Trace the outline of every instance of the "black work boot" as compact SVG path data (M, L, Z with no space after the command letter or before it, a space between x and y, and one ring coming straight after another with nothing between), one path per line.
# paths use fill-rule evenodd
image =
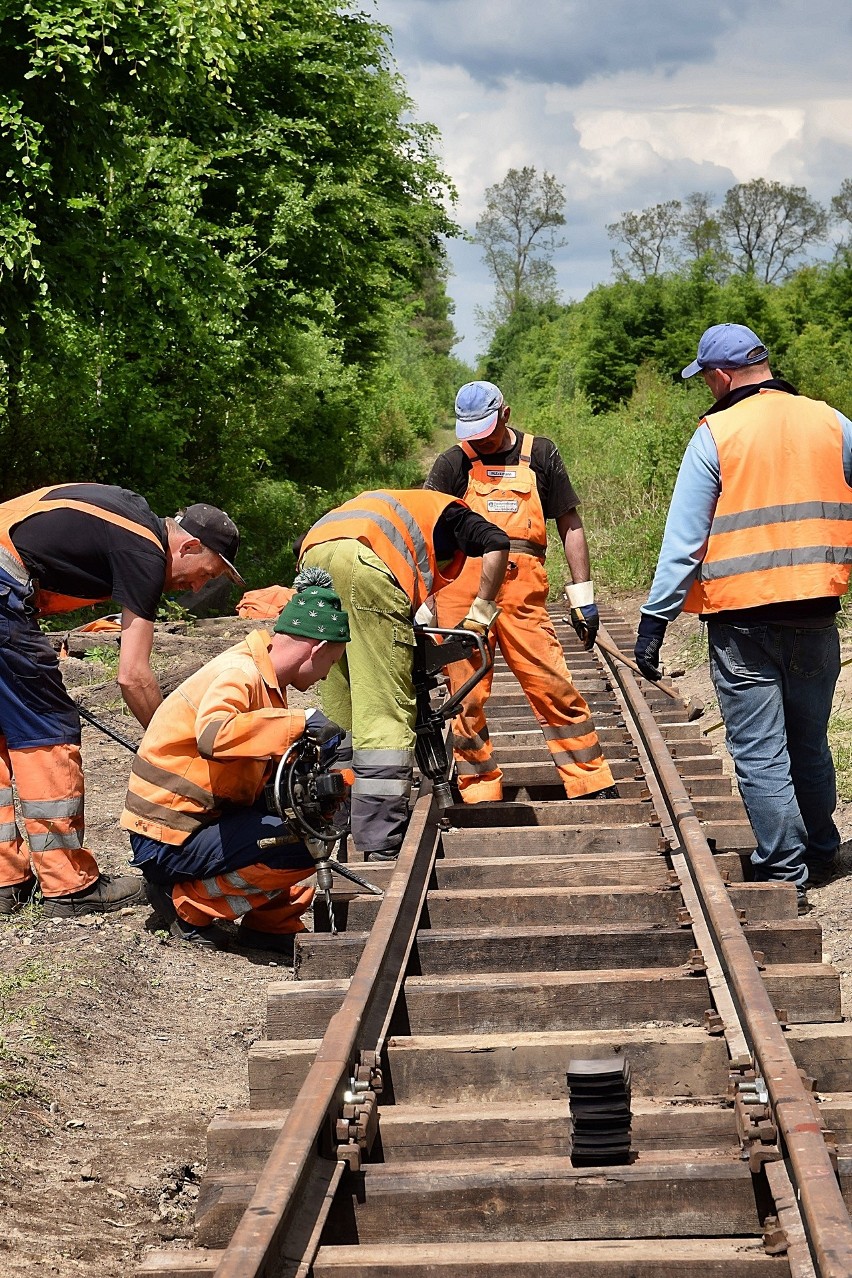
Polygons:
M144 880L138 876L120 876L115 878L101 873L94 883L77 892L61 896L44 898L44 918L67 918L96 913L109 913L144 903Z
M9 916L29 902L37 885L37 880L33 877L22 882L0 888L0 916Z
M229 939L224 932L213 924L203 927L192 925L179 917L173 902L172 891L168 886L145 882L145 891L148 902L156 915L162 921L172 937L199 948L220 950L229 948Z
M241 948L249 948L273 952L282 958L291 962L294 958L296 933L278 933L261 931L246 925L243 921L238 928L236 942Z
M368 852L365 856L365 861L377 863L386 863L395 861L399 858L400 848L399 847L391 849L381 850Z

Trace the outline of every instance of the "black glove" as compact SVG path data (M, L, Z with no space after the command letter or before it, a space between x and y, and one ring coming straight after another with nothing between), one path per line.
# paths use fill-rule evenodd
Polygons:
M600 620L597 605L593 603L579 607L571 607L570 612L570 620L585 650L591 651L594 646L600 624Z
M321 747L324 756L336 750L345 735L345 729L330 719L317 709L313 709L306 712L306 718L305 735L309 737Z
M642 614L637 632L637 638L634 649L634 658L642 674L654 683L662 679L662 671L659 667L659 656L668 623L660 618Z

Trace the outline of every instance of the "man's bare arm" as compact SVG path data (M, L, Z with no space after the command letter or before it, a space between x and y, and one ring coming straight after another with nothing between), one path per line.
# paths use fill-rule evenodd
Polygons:
M152 669L150 660L153 644L154 628L152 623L125 607L122 611L122 627L119 663L117 679L124 701L142 726L146 728L163 697L157 679Z

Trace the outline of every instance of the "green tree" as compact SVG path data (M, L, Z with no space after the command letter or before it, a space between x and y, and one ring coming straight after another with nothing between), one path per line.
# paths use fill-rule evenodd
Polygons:
M0 21L0 59L5 95L0 112L0 160L7 177L0 193L0 357L3 361L0 437L7 463L0 496L40 482L80 476L129 484L166 509L192 496L248 503L250 485L275 472L312 486L352 475L403 300L435 264L441 234L454 230L443 208L451 192L432 155L433 130L417 124L386 50L385 32L354 4L296 0L286 6L266 0L160 0L151 9L120 0L98 0L82 9L72 0L14 1Z
M612 250L613 265L617 276L623 279L637 278L645 280L658 275L675 261L675 248L681 225L681 203L676 200L668 200L638 212L626 212L618 221L607 226L609 237L621 243L623 251Z
M476 224L475 241L482 246L486 263L495 283L496 296L493 315L483 317L486 327L492 327L511 314L523 299L534 304L554 300L557 293L555 269L552 262L552 254L567 241L556 236L556 228L565 224L564 210L565 198L564 188L546 170L540 177L535 168L526 166L519 170L510 168L504 180L486 189L485 210Z
M743 274L754 275L766 283L775 282L791 272L801 254L824 238L828 224L826 210L810 197L804 187L790 186L760 178L731 188L726 194L720 213L720 223L730 245L734 268Z

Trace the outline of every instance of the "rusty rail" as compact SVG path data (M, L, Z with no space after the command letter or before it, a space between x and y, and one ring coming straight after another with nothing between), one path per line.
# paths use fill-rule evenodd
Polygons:
M215 1278L283 1278L307 1272L312 1248L319 1234L318 1222L346 1163L337 1157L335 1129L349 1082L360 1070L369 1075L378 1061L390 1016L397 998L424 902L438 841L436 806L427 782L416 804L398 862L362 956L339 1011L331 1019L312 1066L260 1176L255 1193L215 1271Z
M718 954L754 1055L764 1078L815 1263L820 1278L848 1278L852 1271L852 1225L831 1158L810 1100L729 895L692 804L658 726L633 675L611 663L610 670L622 690L642 737L682 844Z

